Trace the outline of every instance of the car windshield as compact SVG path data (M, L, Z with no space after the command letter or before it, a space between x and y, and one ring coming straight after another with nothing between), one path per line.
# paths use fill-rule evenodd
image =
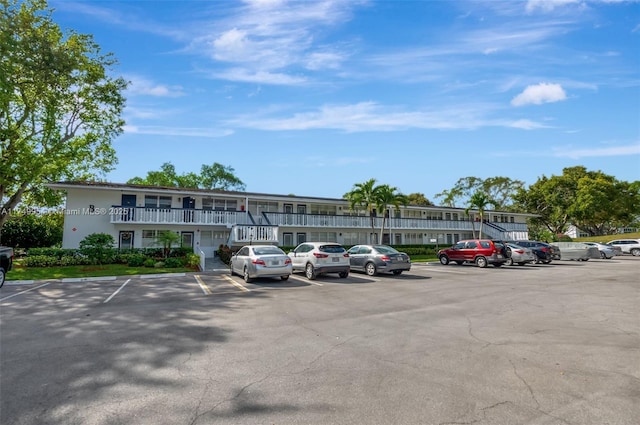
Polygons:
M254 248L254 253L257 255L279 254L284 255L284 252L279 248L274 246L270 246L266 247Z
M319 247L320 251L328 253L340 253L345 252L345 248L340 245L323 245Z
M389 246L381 245L377 245L373 247L380 253L385 254L395 254L399 252L395 249Z

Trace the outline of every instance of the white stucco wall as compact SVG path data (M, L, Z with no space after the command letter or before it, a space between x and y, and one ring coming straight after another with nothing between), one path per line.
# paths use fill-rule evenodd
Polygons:
M91 233L109 233L117 240L118 236L118 232L110 222L109 209L112 205L118 205L120 202L120 193L115 191L82 189L69 189L66 203L64 211L64 219L63 248L77 248L81 240ZM92 204L94 207L93 212L89 211Z

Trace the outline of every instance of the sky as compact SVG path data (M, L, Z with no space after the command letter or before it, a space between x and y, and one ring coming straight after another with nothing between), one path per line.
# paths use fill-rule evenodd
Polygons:
M103 51L113 53L119 63L109 73L129 80L124 132L113 141L119 163L104 179L117 183L158 170L165 161L173 164L179 174L199 171L203 164L219 163L232 168L250 192L340 198L355 185L373 178L405 194L420 193L437 204L437 193L451 189L460 178L505 176L531 185L543 176L561 175L565 167L584 166L590 171L601 171L623 181L640 180L640 1L601 0L457 1L324 1L257 0L253 1L50 1L54 21L63 28L92 35Z

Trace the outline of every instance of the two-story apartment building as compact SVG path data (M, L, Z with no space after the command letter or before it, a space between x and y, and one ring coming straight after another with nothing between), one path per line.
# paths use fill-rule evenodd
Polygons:
M76 248L87 235L94 233L108 233L114 237L120 248L133 248L155 246L158 233L167 229L180 235L182 245L191 247L203 257L211 257L221 244L236 246L252 243L271 243L283 246L293 246L305 241L329 241L349 245L372 242L380 231L383 213L386 217L383 242L398 245L450 245L461 239L469 238L480 229L477 212L471 211L469 217L462 208L409 206L377 213L373 220L363 212L350 210L348 201L340 198L327 198L214 190L189 189L97 182L59 182L48 186L66 192L63 241L63 248ZM492 211L484 211L483 237L498 239L526 239L528 235L527 220L532 215Z

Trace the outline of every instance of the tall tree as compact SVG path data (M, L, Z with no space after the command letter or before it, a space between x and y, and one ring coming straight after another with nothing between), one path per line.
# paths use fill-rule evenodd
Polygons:
M477 191L473 193L468 202L468 206L465 210L465 213L470 216L470 211L474 209L478 212L479 219L480 223L479 234L479 238L482 238L482 231L484 219L484 215L485 211L489 205L493 204L494 202L487 194L481 191ZM475 236L475 228L473 227L474 238Z
M124 122L120 117L126 100L122 94L127 84L122 78L111 77L111 68L116 62L112 55L102 53L92 37L71 31L64 33L52 20L52 11L44 0L0 0L0 122L0 229L12 211L21 201L32 205L53 206L61 204L61 196L43 186L48 182L62 180L90 180L111 170L117 161L111 141L121 133Z
M506 177L497 176L484 179L476 177L465 177L458 180L453 188L441 192L435 195L435 197L442 200L442 204L446 206L453 207L467 204L473 194L479 191L484 192L494 203L495 208L502 211L510 211L514 209L514 197L520 189L524 188L524 182Z
M409 204L409 200L407 196L398 192L396 187L392 187L388 185L382 185L377 187L375 192L376 202L376 207L382 216L380 233L378 239L378 243L382 243L386 219L386 212L389 207L393 207L394 211L399 211L401 205L405 206ZM393 244L391 233L389 235L389 242ZM389 220L391 220L391 214L389 214Z
M160 171L150 171L145 178L135 177L127 181L128 184L141 184L145 185L169 187L192 188L230 190L245 190L245 185L239 178L234 175L235 170L231 167L215 163L211 165L202 165L200 175L192 172L180 174L177 173L173 164L168 162L161 165Z
M352 211L364 210L370 218L370 221L372 232L370 233L375 234L375 225L374 220L378 198L377 192L379 186L376 186L376 179L373 178L363 183L355 183L351 191L343 195L343 198L349 202L349 206Z
M406 196L409 202L409 205L422 206L429 206L434 205L430 200L426 198L424 194L420 193L412 193Z
M539 215L531 221L546 227L554 236L566 232L569 225L572 224L593 235L609 234L615 232L617 228L632 225L640 216L640 182L623 182L599 171L589 171L582 166L564 168L561 176L542 177L526 190L521 190L516 198L523 210Z

